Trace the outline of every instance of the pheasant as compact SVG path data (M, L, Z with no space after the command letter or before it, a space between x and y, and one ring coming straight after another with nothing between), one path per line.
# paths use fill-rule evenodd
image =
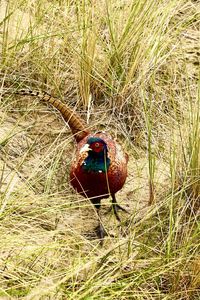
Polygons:
M102 241L107 234L101 222L100 214L101 200L110 196L112 199L112 204L111 209L113 209L116 220L121 221L117 210L127 211L117 203L115 195L124 185L127 175L128 154L123 152L121 145L114 141L109 134L102 132L91 133L83 119L68 106L50 95L39 91L25 90L20 90L15 93L22 95L29 95L38 97L42 101L48 102L60 112L63 118L68 124L73 134L77 144L75 156L72 160L70 172L70 182L72 186L78 193L87 198L89 198L95 207L99 218L99 223L96 229L96 233Z

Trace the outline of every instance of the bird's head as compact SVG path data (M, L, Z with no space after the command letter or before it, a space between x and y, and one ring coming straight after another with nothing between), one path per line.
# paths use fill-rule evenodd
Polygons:
M86 171L91 172L89 171L102 173L107 171L110 165L110 159L107 154L108 152L107 145L104 140L98 137L92 137L88 138L87 143L80 149L80 153L85 152L89 153L88 154L87 158L84 160L83 165L83 169Z
M87 142L80 150L81 154L83 152L91 152L95 155L107 153L107 145L104 140L98 137L90 137L87 141Z

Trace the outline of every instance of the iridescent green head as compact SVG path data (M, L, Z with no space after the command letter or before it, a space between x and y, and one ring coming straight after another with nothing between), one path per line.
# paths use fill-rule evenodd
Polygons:
M88 156L84 161L82 167L85 171L90 172L97 172L101 173L107 171L110 165L110 160L107 155L108 154L108 150L107 145L104 140L98 137L91 137L87 140L87 144L85 144L81 150L82 151L86 151L88 152Z

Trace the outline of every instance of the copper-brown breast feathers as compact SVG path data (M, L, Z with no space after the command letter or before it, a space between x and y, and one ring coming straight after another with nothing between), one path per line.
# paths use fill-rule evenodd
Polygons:
M121 146L112 139L108 134L102 133L98 133L93 135L91 134L86 137L78 143L76 155L72 164L70 175L72 185L79 193L85 190L85 196L89 197L93 197L102 195L102 197L109 193L114 194L122 188L126 179L127 175L127 159L126 155L123 151ZM89 153L80 151L85 144L86 144L88 139L95 136L103 139L107 146L108 150L108 157L110 160L110 165L107 174L103 173L91 173L83 172L81 167L88 154Z

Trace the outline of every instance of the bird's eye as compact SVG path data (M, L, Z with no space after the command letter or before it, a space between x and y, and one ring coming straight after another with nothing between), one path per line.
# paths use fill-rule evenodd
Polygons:
M99 143L95 143L95 148L99 148L100 144Z

